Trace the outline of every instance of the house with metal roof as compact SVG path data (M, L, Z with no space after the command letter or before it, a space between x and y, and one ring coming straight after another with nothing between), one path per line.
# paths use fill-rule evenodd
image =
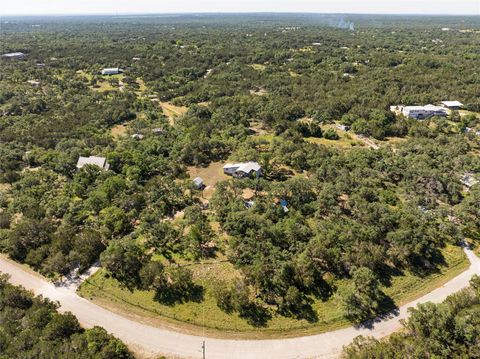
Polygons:
M442 101L441 104L445 107L451 110L457 110L461 109L464 105L461 102L457 101Z
M233 176L235 178L258 177L262 177L262 167L256 162L251 161L249 162L229 164L226 164L223 168L225 174Z
M420 119L425 119L430 117L437 116L443 117L447 116L447 111L444 107L437 106L430 104L423 106L406 106L401 108L402 114L407 117L422 120Z
M100 157L94 156L84 157L80 156L77 163L76 168L80 169L86 165L93 165L101 168L105 170L108 170L110 166L111 165L107 162L105 157Z

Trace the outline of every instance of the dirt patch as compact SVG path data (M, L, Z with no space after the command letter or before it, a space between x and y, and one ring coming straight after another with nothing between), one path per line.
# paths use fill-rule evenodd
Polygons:
M176 106L170 103L166 102L160 102L160 106L162 107L163 112L168 118L171 125L174 125L175 121L176 118L181 116L185 114L187 112L188 108L184 106Z
M127 127L124 125L117 125L113 127L110 132L111 132L112 137L116 139L125 136L127 133Z
M197 177L201 177L203 180L206 187L203 192L203 198L210 199L215 191L215 187L216 183L221 181L228 180L230 177L224 174L223 171L224 162L213 162L207 167L193 167L195 166L188 167L188 174L192 180Z

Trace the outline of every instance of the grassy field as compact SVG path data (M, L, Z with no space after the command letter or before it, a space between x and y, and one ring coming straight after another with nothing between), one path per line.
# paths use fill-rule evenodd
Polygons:
M204 181L206 187L203 192L203 197L207 199L211 198L215 190L216 183L222 181L227 180L232 178L224 174L223 171L224 162L211 162L208 167L196 167L194 166L188 167L188 174L192 180L197 177L201 177Z
M147 291L129 291L120 287L116 281L108 277L103 270L98 272L80 287L79 292L82 296L112 310L153 325L166 326L196 334L207 333L213 336L246 338L251 337L259 338L299 336L327 331L350 325L348 321L343 318L341 304L339 298L334 295L328 301L314 300L312 306L318 317L318 321L312 323L305 320L283 317L274 315L265 327L254 327L236 314L226 314L217 307L212 292L213 283L218 279L228 279L240 275L229 262L218 261L214 263L192 265L195 275L195 281L205 287L204 301L200 303L191 302L178 304L173 306L163 305L153 300L153 292ZM391 297L398 306L421 296L442 285L460 273L468 267L468 263L460 247L449 246L442 251L447 264L437 272L421 277L408 273L392 277L390 285L383 288L384 292ZM339 289L346 285L346 281L337 281Z

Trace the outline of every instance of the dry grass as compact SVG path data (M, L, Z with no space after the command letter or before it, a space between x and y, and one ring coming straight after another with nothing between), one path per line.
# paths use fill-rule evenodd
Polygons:
M252 68L258 71L264 71L266 69L266 65L260 64L254 64L250 65Z
M111 134L114 139L118 139L118 138L126 136L127 132L127 127L124 125L120 125L117 125L111 128Z
M194 273L195 281L205 288L205 300L199 303L190 302L168 306L155 302L152 291L129 291L119 286L118 282L106 276L102 269L80 286L79 294L126 316L136 316L135 320L159 326L169 326L181 331L195 334L206 333L213 337L256 338L287 337L319 333L351 325L343 316L341 301L335 295L326 301L313 298L312 308L318 315L319 320L313 323L293 318L274 315L265 328L255 328L235 313L229 315L217 308L213 292L215 284L218 280L230 281L240 275L230 262L225 262L223 255L202 263L190 263L189 267ZM387 295L390 295L397 305L401 305L425 294L442 285L466 269L469 265L460 247L449 246L442 251L448 264L435 273L422 277L407 273L391 278L391 286L383 289ZM344 280L338 280L337 284L339 288L349 284Z
M203 197L206 199L210 199L215 191L215 187L216 183L222 181L227 180L231 178L223 173L224 162L213 162L207 167L193 167L195 166L188 167L188 174L192 180L197 177L201 177L203 180L206 187L203 192Z
M11 187L11 185L7 183L0 183L0 192L4 192L8 191Z
M250 94L258 96L264 96L268 95L268 91L267 90L263 88L259 88L258 90L250 90Z
M184 106L176 106L170 103L166 102L160 102L160 106L162 107L163 112L168 118L171 125L175 125L175 119L183 115L187 112L188 108Z

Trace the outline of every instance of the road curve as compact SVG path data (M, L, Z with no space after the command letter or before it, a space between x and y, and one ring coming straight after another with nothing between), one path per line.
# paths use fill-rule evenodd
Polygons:
M142 353L148 357L156 357L161 354L185 358L202 358L201 344L204 339L206 343L206 359L230 359L271 358L282 359L305 358L334 358L338 357L344 345L349 344L357 335L372 336L378 338L388 335L401 328L400 320L407 317L407 309L420 303L430 301L436 303L443 301L447 296L467 286L472 275L480 273L480 259L469 249L463 248L471 264L468 269L447 283L422 297L403 306L397 312L385 318L379 319L369 328L360 328L350 327L320 334L296 338L264 340L241 340L204 338L145 325L126 318L100 307L77 295L70 287L56 287L44 278L20 265L9 260L4 257L0 257L0 271L9 274L11 283L22 286L38 295L42 295L60 303L62 311L69 311L76 315L82 325L86 327L101 326L125 342L134 350Z

